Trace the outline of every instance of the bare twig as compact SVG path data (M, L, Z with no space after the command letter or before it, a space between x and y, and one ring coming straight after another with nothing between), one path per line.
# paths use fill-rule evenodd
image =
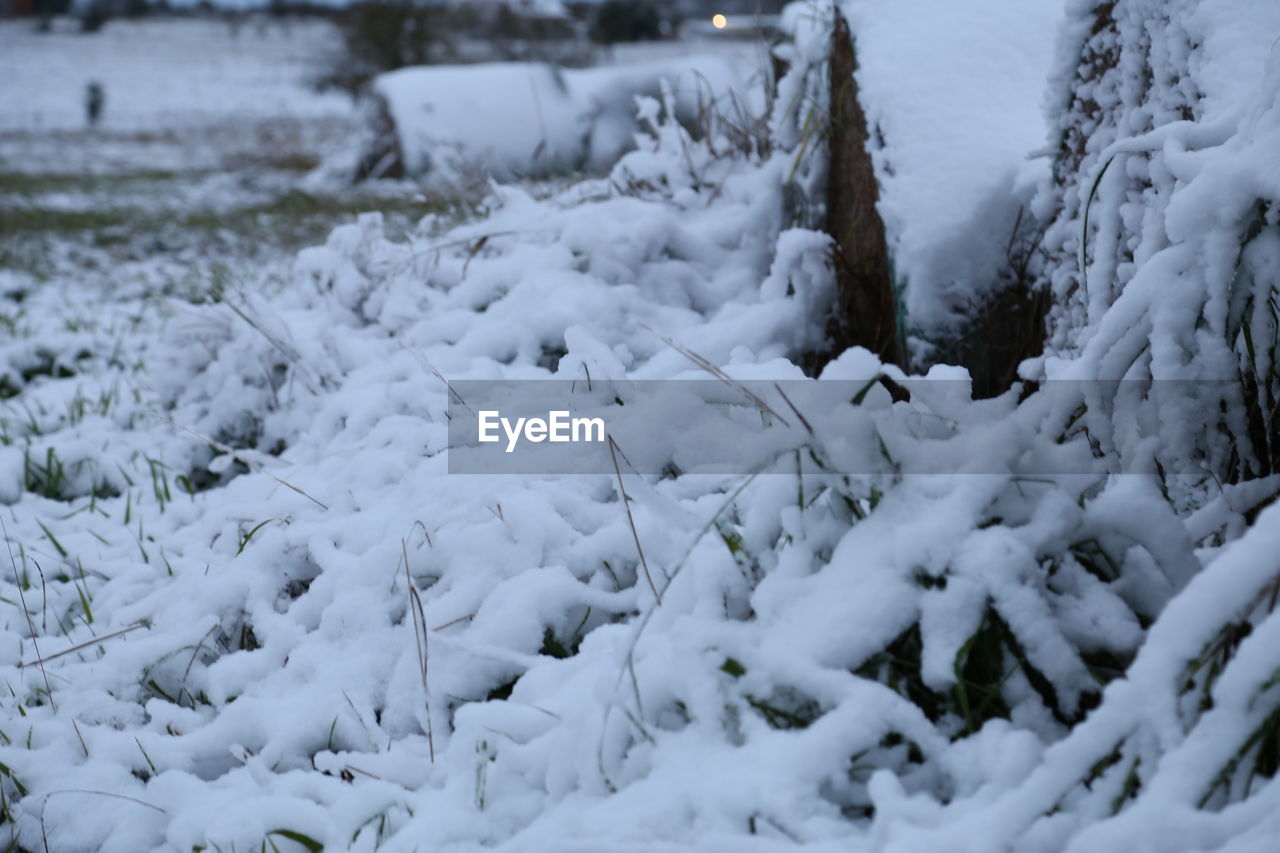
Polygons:
M183 675L183 684L184 686L201 648L204 648L204 641L216 630L220 627L220 623L215 623L202 637L195 646Z
M50 792L44 796L38 816L45 853L50 853L50 849L45 824L44 813L48 800L55 795L66 794L84 794L114 798L130 802L167 815L165 810L150 803L128 796L110 792L86 789L62 789Z
M444 249L460 246L472 246L479 240L487 241L491 238L509 236L521 233L515 230L506 230L490 232L482 235L456 239L434 244L420 250L412 252L400 262L388 269L388 274L394 274L421 258L434 252L438 252Z
M38 645L37 634L34 628L34 624L27 606L21 579L12 549L12 543L2 516L0 516L0 529L3 533L14 576L14 582L18 590L21 606L29 628L33 645L46 688L52 710L56 713L57 707L49 680Z
M20 663L23 668L35 665L42 666L46 663L108 640L118 637L143 627L150 627L148 622L139 622L109 634L97 637L46 657L41 657L37 648L37 660Z
M345 764L344 767L349 771L361 774L370 778L381 781L383 777L349 764Z
M643 550L630 506L630 498L626 491L617 459L617 445L611 435L608 439L611 457L617 478L619 492L623 503L642 567L647 581L654 595L657 604L661 605L661 596L654 581Z
M815 435L815 431L809 422L784 392L778 383L774 383L775 388L793 412L810 435Z
M420 353L403 343L402 347L409 352L416 358L438 379L444 384L447 390L449 398L453 399L471 411L471 408L461 396L452 386L445 376Z
M454 619L437 626L432 629L434 631L441 631L452 626L472 619L475 617L475 613L471 613Z
M256 321L243 309L238 306L230 299L224 299L223 303L241 319L298 368L306 374L312 373L309 367L303 362L301 354L287 342L279 339L266 330L261 324ZM313 383L313 375L304 375L303 380L307 385L310 392L314 394L318 393L317 387Z
M731 493L692 540L681 558L669 576L664 589L668 589L682 570L699 542L714 526L719 517L734 504L739 496L756 477L758 472L750 475ZM640 693L634 666L634 657L641 635L657 610L656 606L647 611L638 624L627 652L623 668L619 671L618 680L619 685L625 675L630 675L632 688L639 708L640 704ZM604 767L604 747L605 735L614 703L605 704L601 736L597 746L597 763L603 779L611 789L617 790ZM633 722L637 722L627 709L624 709Z
M670 338L659 333L651 327L642 324L642 327L653 333L667 345L687 358L700 368L707 372L726 385L741 393L754 405L762 411L770 415L785 426L790 426L789 422L757 395L739 381L734 379L713 363L699 354L682 346Z
M406 541L402 539L402 552L408 595L419 665L420 680L423 688L427 725L427 737L431 763L435 763L433 729L430 705L430 694L428 676L428 630L424 607L411 575Z

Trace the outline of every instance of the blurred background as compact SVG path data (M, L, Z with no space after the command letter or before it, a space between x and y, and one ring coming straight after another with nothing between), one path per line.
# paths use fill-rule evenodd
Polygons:
M408 231L426 214L461 215L485 193L489 177L553 186L605 171L634 142L636 95L660 95L662 78L673 82L684 120L696 126L697 113L719 98L747 96L768 73L782 0L601 0L490 0L341 2L132 0L0 0L0 274L36 275L165 257L184 262L257 258L323 240L332 226L375 208Z

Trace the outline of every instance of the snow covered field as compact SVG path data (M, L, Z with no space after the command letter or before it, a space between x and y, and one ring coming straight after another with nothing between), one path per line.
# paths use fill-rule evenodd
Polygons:
M906 305L919 330L947 323L966 294L979 298L990 246L960 251L972 219L1032 206L1047 225L1042 275L1058 297L1049 355L1026 366L1028 379L1076 380L1080 392L970 399L962 369L922 364L936 391L856 348L826 364L821 377L862 383L864 391L809 419L780 396L736 403L792 424L775 453L740 475L521 476L448 473L449 383L470 380L726 379L811 382L797 364L822 340L835 286L827 236L813 229L824 168L815 117L825 109L829 6L799 3L787 13L789 71L744 137L741 116L713 113L695 140L672 117L675 101L642 100L640 145L602 176L554 185L500 185L474 207L403 184L320 190L302 172L350 138L350 108L300 85L322 30L209 34L175 23L173 52L115 67L132 31L49 43L0 24L0 71L34 80L29 98L0 98L0 515L10 550L0 586L0 837L24 851L370 850L653 851L1272 851L1280 844L1280 617L1275 614L1280 525L1267 447L1239 439L1237 371L1256 371L1246 402L1274 388L1280 195L1280 15L1270 4L1121 1L1115 27L1095 27L1093 4L989 0L968 20L944 0L841 4L866 47L860 76ZM1025 155L1058 143L1072 110L1087 111L1097 133L1069 152L1085 164L1074 184ZM78 92L89 69L107 82L109 121L98 131L80 129ZM1070 90L1084 45L1110 57L1083 107ZM1120 76L1139 53L1168 62L1140 93ZM1202 400L1155 397L1204 379ZM166 79L136 103L117 92ZM1123 398L1151 378L1185 380ZM1173 405L1182 417L1157 421L1154 404ZM298 133L263 139L282 120ZM1111 393L1096 379L1138 382Z
M344 119L349 113L349 99L339 93L316 95L307 93L303 85L325 52L338 48L336 33L328 23L266 16L241 23L193 19L149 19L109 22L100 33L87 35L60 27L50 34L36 36L27 21L0 21L0 63L7 94L0 106L0 129L33 131L82 129L86 125L83 106L84 86L90 81L100 81L108 94L102 129L153 131L269 119L284 120Z

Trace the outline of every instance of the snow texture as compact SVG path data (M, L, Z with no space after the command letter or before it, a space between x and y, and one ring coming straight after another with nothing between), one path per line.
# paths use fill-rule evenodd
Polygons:
M1276 478L1224 452L1217 411L1230 431L1250 416L1239 391L1241 364L1271 389L1280 196L1280 17L1271 3L1118 3L1069 5L1050 78L1049 121L1065 138L1054 175L1013 163L1044 126L1026 115L1025 89L1061 11L990 2L965 28L948 2L851 6L866 101L885 132L878 155L898 259L925 310L962 285L929 277L989 195L1040 180L1037 215L1050 222L1046 276L1058 299L1051 356L1025 368L1029 377L1079 382L1075 396L1042 390L971 401L962 370L936 365L908 401L873 379L907 380L860 349L840 354L817 379L867 380L866 393L751 476L460 477L447 475L449 381L468 379L705 379L691 352L735 379L804 379L793 360L818 338L833 286L820 261L826 237L806 228L822 168L810 120L821 113L829 6L793 6L785 18L794 34L765 146L734 136L727 121L697 141L675 120L676 94L640 100L640 144L603 177L543 196L496 183L482 216L463 224L431 216L399 240L371 213L300 254L286 278L223 283L189 299L67 276L44 282L5 272L7 382L0 469L12 563L2 586L0 783L8 821L22 848L79 851L278 849L662 851L876 850L1271 851L1280 837L1280 784L1274 762L1280 701ZM910 129L973 110L975 125L948 155ZM1149 380L1213 379L1226 407L1205 410L1194 385ZM1109 57L1096 81L1080 82L1081 47ZM902 71L906 54L938 73L936 88ZM1010 98L960 99L961 78ZM1132 90L1138 56L1153 58L1146 91ZM1078 234L1089 236L1087 288L1076 262ZM1152 418L1156 402L1187 414L1170 424ZM1110 396L1098 379L1134 378ZM921 41L888 35L916 24Z

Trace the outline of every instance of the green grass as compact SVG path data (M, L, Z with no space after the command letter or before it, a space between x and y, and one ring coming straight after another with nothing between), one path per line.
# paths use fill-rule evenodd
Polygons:
M78 211L59 210L34 207L19 207L15 208L0 209L0 234L11 235L34 232L52 233L64 235L82 231L101 230L122 226L139 216L139 212L125 208L121 209Z
M212 241L239 240L252 241L252 246L292 250L322 241L335 226L353 221L360 212L377 211L386 214L392 227L408 227L427 214L466 214L466 205L460 198L378 195L359 188L331 193L309 193L290 188L265 201L255 201L226 211L200 207L182 210L146 207L111 199L111 191L143 183L154 184L139 197L142 204L149 198L166 199L166 187L177 187L205 176L207 171L178 172L155 170L111 175L0 173L0 267L31 268L45 253L50 241L66 241L100 249L149 254L162 253L193 244L205 247ZM101 195L102 205L87 209L59 209L42 204L42 195L61 192ZM277 167L299 171L314 163L307 159L289 158Z
M71 191L90 192L108 190L135 183L170 181L204 175L207 171L142 170L124 173L109 174L0 172L0 196L11 194L30 196L53 192L66 192Z
M451 211L458 207L455 199L415 200L359 194L337 196L313 195L297 190L291 190L273 200L228 211L201 209L175 215L171 212L154 212L128 207L87 210L62 210L34 207L0 208L0 233L11 235L36 232L66 236L86 231L127 228L138 234L177 228L194 232L212 232L227 230L243 235L256 234L269 238L260 231L265 225L278 235L288 235L328 229L367 211L418 216Z
M358 214L377 210L388 215L402 215L417 218L433 213L448 213L459 208L458 200L449 198L424 201L393 197L379 197L364 193L336 195L313 195L297 190L291 190L268 202L248 206L228 212L201 210L187 214L178 220L180 228L198 232L211 232L226 230L246 236L268 234L291 242L291 238L314 239L323 238L335 225L354 220Z

